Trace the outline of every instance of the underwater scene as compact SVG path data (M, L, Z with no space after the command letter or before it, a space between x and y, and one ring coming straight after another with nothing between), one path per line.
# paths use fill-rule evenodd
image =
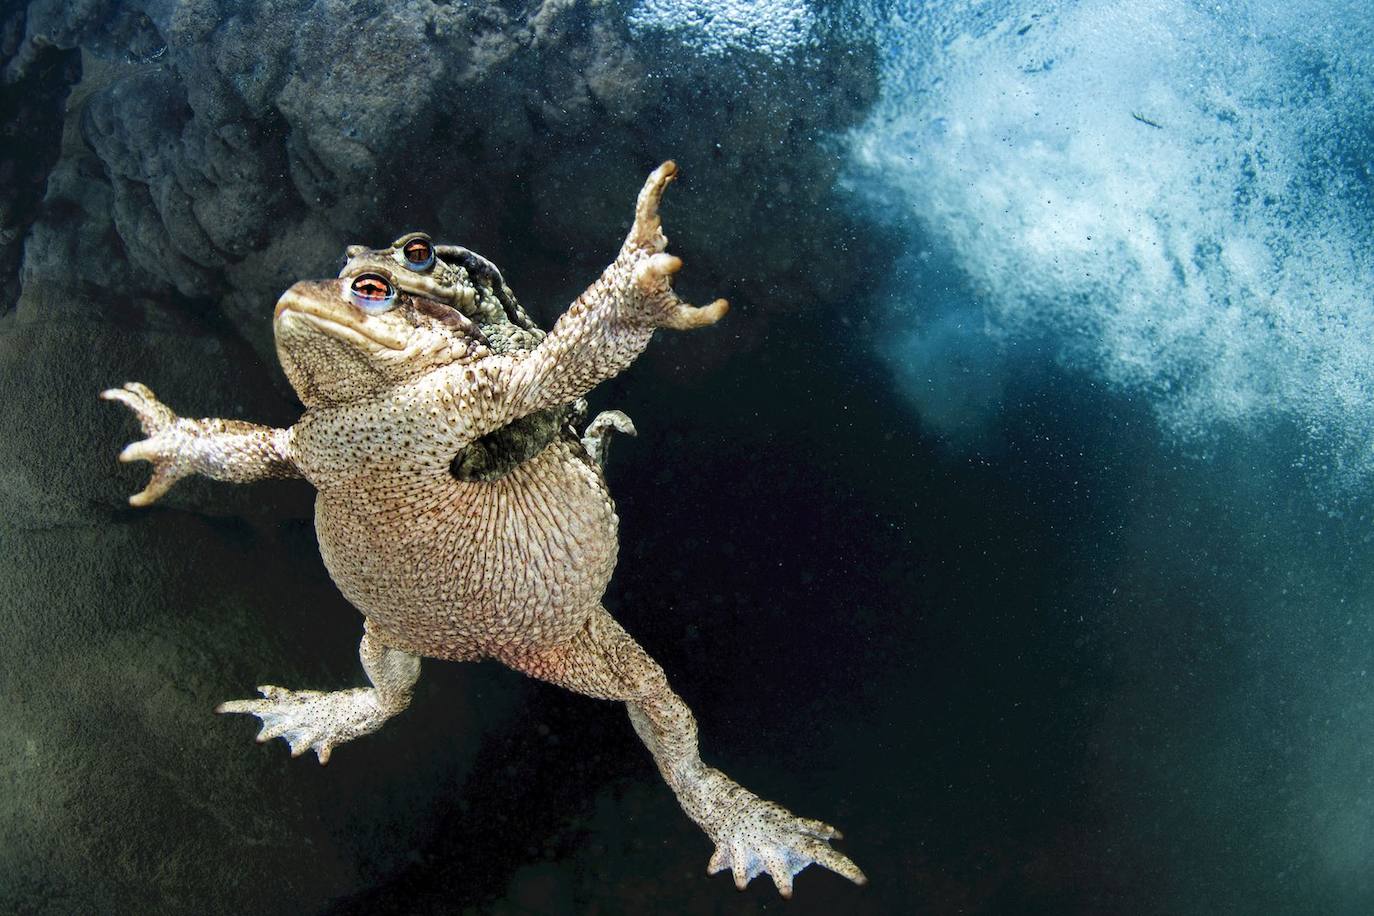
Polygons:
M1374 8L1361 0L1078 0L585 0L30 0L0 12L0 836L0 912L22 914L1365 914L1374 912Z

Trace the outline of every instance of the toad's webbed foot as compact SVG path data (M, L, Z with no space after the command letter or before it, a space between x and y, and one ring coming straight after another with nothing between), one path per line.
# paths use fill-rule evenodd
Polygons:
M637 430L628 415L618 410L601 411L587 427L581 438L582 445L595 463L600 467L605 468L610 439L612 432L618 432L632 437L637 435Z
M307 690L295 691L270 685L257 688L264 698L228 701L217 706L215 712L250 714L258 717L263 725L256 739L261 744L278 737L285 738L293 756L299 756L307 750L315 750L321 764L328 763L333 747L376 730L393 714L382 708L373 689L361 688L332 692Z
M709 875L728 870L732 873L737 888L743 890L750 880L767 871L783 898L791 898L794 875L812 863L821 865L861 885L867 882L866 876L849 858L829 845L829 840L843 837L838 830L820 821L797 817L777 804L762 799L717 772L707 779L723 784L708 806L712 809L707 831L717 846L708 864Z
M419 658L385 645L368 631L360 642L359 655L372 686L331 692L308 690L295 691L270 685L258 687L263 699L230 700L216 707L216 713L235 713L256 715L263 723L257 739L260 743L282 736L288 743L293 756L299 756L309 749L315 750L321 764L327 763L333 747L374 731L409 705L413 688L419 674Z

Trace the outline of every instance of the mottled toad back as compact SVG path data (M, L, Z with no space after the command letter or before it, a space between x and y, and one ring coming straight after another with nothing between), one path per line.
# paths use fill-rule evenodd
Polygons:
M599 604L616 561L618 520L598 462L567 426L570 404L632 363L658 327L689 329L713 324L727 311L723 300L699 309L680 302L669 282L682 263L666 252L657 205L676 168L669 162L652 173L639 197L634 224L616 259L545 335L525 316L494 266L463 248L437 246L416 232L379 251L355 247L340 279L297 283L278 300L274 323L279 359L307 411L289 430L236 421L180 419L137 382L102 394L135 410L148 437L127 447L119 458L153 463L152 481L130 503L145 506L188 473L239 482L271 477L303 476L317 488L316 526L324 562L341 591L366 617L360 655L371 686L332 693L261 686L262 699L225 702L218 711L257 715L260 741L282 736L296 755L313 748L323 764L336 745L373 731L408 705L422 656L458 660L490 657L529 674L588 695L626 702L631 721L685 811L715 842L709 872L730 869L739 888L765 870L787 897L795 874L814 861L862 884L861 870L828 844L838 831L765 801L700 760L693 714L669 686L661 669ZM475 474L462 459L480 451Z

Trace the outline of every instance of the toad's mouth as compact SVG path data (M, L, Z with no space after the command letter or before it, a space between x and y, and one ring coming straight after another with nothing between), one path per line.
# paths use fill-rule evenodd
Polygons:
M275 311L275 321L299 321L311 326L328 335L345 340L357 346L366 347L368 343L390 350L404 350L406 341L374 323L369 324L366 317L360 315L342 314L340 309L319 302L316 298L298 295L293 288L286 291L278 301Z

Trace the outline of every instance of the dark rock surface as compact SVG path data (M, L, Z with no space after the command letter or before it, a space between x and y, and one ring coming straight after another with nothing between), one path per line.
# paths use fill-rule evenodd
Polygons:
M15 280L23 250L23 238L37 216L46 178L55 163L59 152L64 101L71 87L80 76L78 52L53 48L29 49L24 40L25 9L13 10L0 24L0 72L23 48L33 57L26 73L0 83L0 188L5 189L0 194L0 276L9 280L0 289L0 315L12 309L18 300L19 286Z
M499 760L476 761L483 731L501 723L522 682L463 666L427 666L414 714L387 729L386 740L344 748L327 770L251 744L251 724L215 719L209 709L264 682L325 689L358 683L357 619L323 572L310 525L310 490L297 482L239 488L185 481L150 512L124 506L147 472L112 460L137 429L126 413L94 397L101 388L138 378L182 413L289 424L298 410L274 362L269 317L276 295L297 278L333 274L346 242L382 243L413 227L476 249L500 264L522 298L546 324L609 260L631 218L633 195L653 164L676 157L686 177L669 202L668 231L692 268L682 280L689 297L729 296L736 306L728 336L666 338L639 378L677 377L681 364L709 368L760 338L770 322L844 286L857 258L849 227L829 198L837 164L818 140L853 123L873 96L871 50L837 41L789 61L743 52L730 61L700 56L670 35L630 35L624 4L171 0L36 0L6 18L0 40L6 144L0 158L0 382L11 395L0 404L0 619L9 660L0 669L0 910L26 912L309 912L359 893L410 865L455 808L505 773ZM811 231L771 232L776 223L802 219ZM490 894L506 882L499 871L482 884Z
M735 252L747 239L755 262L739 278L807 275L800 264L836 260L844 227L822 204L836 166L817 144L818 135L850 126L873 96L867 50L836 40L824 56L794 61L749 54L727 65L660 36L631 40L620 5L367 3L326 0L256 3L66 3L38 0L30 5L26 38L7 67L10 77L28 78L49 48L79 48L89 62L80 134L103 170L123 256L150 284L217 305L265 357L271 353L265 309L294 278L330 272L345 242L388 238L417 225L507 263L531 246L577 251L589 268L613 253L613 232L629 223L628 195L657 160L675 156L710 195L699 195L676 221L677 232L713 253ZM780 214L801 208L818 221L809 251L766 230ZM772 291L759 280L758 305L794 308L808 289ZM82 264L81 279L106 288L113 265L91 258ZM588 226L609 232L607 239L588 251Z

